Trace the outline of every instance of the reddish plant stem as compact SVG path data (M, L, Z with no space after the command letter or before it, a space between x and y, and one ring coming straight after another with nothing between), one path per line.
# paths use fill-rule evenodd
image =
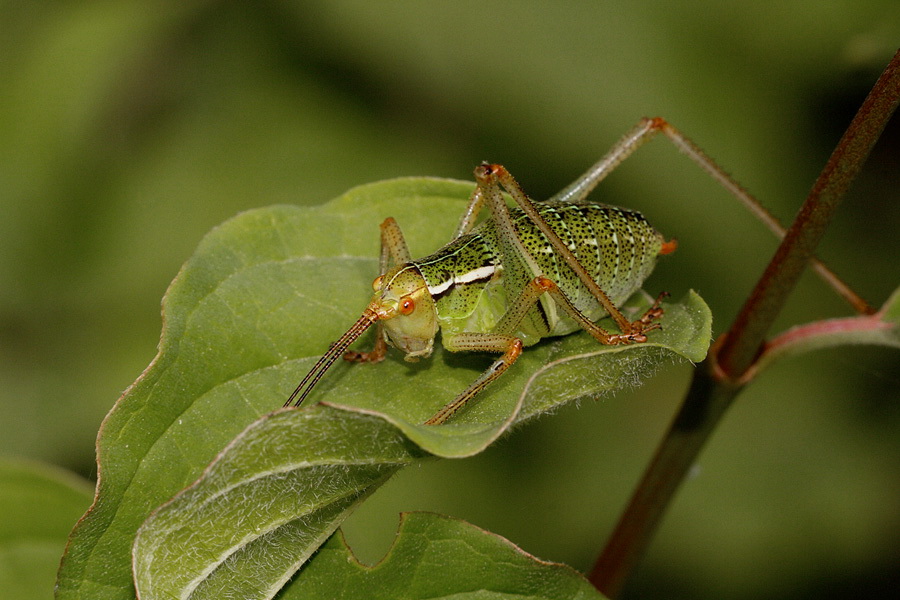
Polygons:
M632 571L643 555L672 498L721 418L743 387L741 377L754 363L761 351L765 336L810 259L841 199L861 167L900 100L900 51L898 51L868 96L829 159L783 241L727 334L719 338L710 351L709 357L696 369L691 387L680 409L589 576L594 586L610 598L618 597Z
M900 51L894 57L865 100L823 169L788 232L753 291L732 325L717 357L720 369L732 379L737 379L752 365L773 322L812 256L839 204L900 101Z
M894 328L894 323L882 320L877 312L875 315L867 315L837 319L832 319L815 322L795 327L778 335L770 340L766 347L766 354L799 344L808 339L820 339L826 336L852 333L856 334L873 331L887 331Z

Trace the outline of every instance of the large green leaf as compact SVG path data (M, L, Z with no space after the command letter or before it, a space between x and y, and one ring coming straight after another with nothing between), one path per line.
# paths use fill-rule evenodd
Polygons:
M281 405L310 359L343 330L347 316L359 310L377 266L378 222L390 212L409 225L413 248L427 248L430 236L449 236L462 205L458 199L468 194L472 185L444 181L422 180L362 188L318 209L281 206L244 213L210 232L168 289L163 305L164 326L157 358L119 400L104 421L98 437L98 496L95 504L73 532L69 550L63 561L58 582L57 598L132 599L131 548L138 527L154 509L201 475L205 466L249 423Z
M316 558L288 588L282 596L283 600L300 600L326 598L337 600L355 600L362 598L373 600L408 600L426 598L451 597L457 600L505 599L562 600L583 600L604 598L581 575L565 565L544 562L525 553L506 540L462 521L425 513L410 513L403 516L396 540L387 556L375 567L367 567L356 561L341 536L334 536L318 553Z
M59 559L72 526L92 500L92 488L89 483L56 467L18 460L0 459L0 588L2 597L19 600L46 599L52 595L54 576L59 566Z
M351 509L381 482L414 458L416 451L397 429L374 417L332 410L282 411L267 415L230 445L199 482L157 511L140 531L135 550L135 576L142 598L271 598L292 574L332 533Z
M378 223L389 215L398 219L415 254L427 254L450 236L473 184L427 179L403 179L362 186L319 208L281 206L244 213L210 233L170 287L164 303L165 324L158 357L111 411L99 433L99 500L76 530L59 579L59 597L131 598L130 549L137 530L150 512L197 478L222 448L248 425L200 481L148 520L134 551L141 597L217 597L218 590L243 588L243 580L265 572L250 597L267 597L327 536L354 504L395 468L426 452L443 456L466 456L481 450L516 422L570 400L632 385L677 354L695 361L704 357L710 336L708 307L691 293L680 304L667 304L663 331L653 332L651 342L634 347L600 348L588 335L573 335L530 348L514 368L448 424L439 428L418 425L487 367L487 356L449 355L438 348L431 360L411 365L394 352L381 365L336 365L310 398L341 405L285 411L253 421L280 406L299 378L358 315L369 296L371 279L377 274ZM334 493L322 494L309 477L329 481ZM309 457L318 451L328 458L311 471ZM298 445L286 443L286 432L310 442ZM337 423L328 435L313 433L326 423ZM284 553L271 552L275 544L289 540Z

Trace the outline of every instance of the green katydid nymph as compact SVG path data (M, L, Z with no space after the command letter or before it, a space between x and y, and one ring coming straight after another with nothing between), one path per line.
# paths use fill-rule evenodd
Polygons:
M656 133L661 132L724 185L737 185L695 146L663 119L644 119L584 175L547 201L533 202L502 165L483 163L475 169L476 186L452 240L435 253L414 261L397 223L390 217L381 224L380 275L373 282L374 296L354 325L330 347L293 392L284 406L299 406L338 357L360 362L381 362L390 344L404 352L408 361L430 356L439 329L444 347L451 351L499 352L502 356L443 408L424 423L440 425L510 367L525 348L546 337L566 335L582 329L605 345L643 343L656 328L663 313L660 303L663 293L641 317L631 321L617 308L639 289L653 270L658 256L674 251L677 244L656 231L639 212L587 200L588 194L622 161ZM378 329L374 348L368 352L347 351L350 345L374 323ZM611 333L595 323L609 314L620 331ZM490 216L476 224L479 213L486 206ZM508 207L502 191L507 192L516 206Z

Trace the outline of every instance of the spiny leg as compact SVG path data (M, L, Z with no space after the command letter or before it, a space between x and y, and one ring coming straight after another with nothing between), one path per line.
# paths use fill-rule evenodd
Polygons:
M381 248L379 264L379 274L382 275L395 265L411 262L411 255L399 225L392 217L388 217L380 224L381 236ZM375 342L374 347L369 352L362 352L350 350L344 353L343 358L348 361L377 363L385 358L387 351L387 345L383 331L383 322L379 319L376 323ZM372 284L376 292L380 287L380 275Z
M658 321L663 315L661 304L662 300L668 296L667 292L660 293L653 303L638 320L631 322L631 331L618 334L610 333L589 319L576 307L555 282L545 277L541 276L534 279L534 284L543 292L547 292L554 300L570 317L602 344L607 345L613 345L633 343L642 343L647 341L646 332L661 328Z
M518 238L498 182L499 180L522 208L524 202L533 207L531 201L505 169L500 165L481 164L475 171L478 184L470 199L465 212L458 226L454 239L470 231L474 225L480 210L487 203L494 219L506 240L510 241L511 248L501 249L504 254L504 264L511 266L509 253L527 257L528 253ZM546 222L535 210L526 211L548 238L556 240L555 248L563 248L563 256L567 255L572 259L567 261L579 277L617 323L624 330L630 327L630 323L612 302L607 295L594 281ZM505 173L505 180L494 176L497 169ZM584 195L598 183L598 179ZM674 250L674 241L668 242Z
M556 282L545 276L538 276L531 280L515 302L508 309L504 316L497 324L497 331L511 332L515 329L527 313L538 301L541 295L546 293L578 324L603 345L613 345L645 342L647 332L661 327L657 321L664 315L660 305L663 299L669 295L665 292L659 295L651 306L640 318L632 323L632 332L612 333L592 321L579 310L570 299L559 287Z
M514 241L517 250L523 255L527 255L527 251L518 238L501 192L501 185L511 196L516 203L544 235L553 248L572 270L584 286L613 319L624 335L631 336L643 330L644 325L641 319L632 322L618 309L606 293L586 270L571 250L556 233L539 213L533 202L525 193L515 180L502 165L483 164L475 169L475 174L493 216L503 235Z
M389 268L395 265L410 262L412 258L401 229L394 218L388 217L380 224L381 236L381 251L379 268L381 274L385 273Z
M470 232L474 226L480 211L483 207L484 203L484 197L483 192L480 186L476 186L467 204L467 206L454 234L452 239L456 239L461 236Z
M635 127L621 138L605 155L577 180L554 196L552 200L573 201L583 199L620 164L638 149L653 138L656 134L661 133L684 154L739 200L771 230L779 237L783 237L785 230L778 220L736 181L686 136L661 117L641 119Z
M503 354L464 391L430 418L423 423L426 425L436 425L441 424L466 404L478 393L507 370L518 358L523 350L522 342L519 338L509 335L490 333L468 333L455 336L444 340L444 345L454 351L475 351L502 352Z
M547 293L578 323L596 339L606 345L640 342L646 341L646 332L660 327L654 320L662 316L662 310L659 305L664 295L660 295L652 306L636 324L640 324L631 333L613 334L587 319L553 281L542 275L531 280L516 300L509 307L493 333L461 333L445 339L444 344L450 351L476 351L499 352L504 353L465 390L424 423L434 425L443 423L482 390L506 371L518 358L522 351L522 341L512 334L524 317L538 301L542 294Z
M606 155L577 180L554 196L551 200L573 201L583 199L624 160L658 133L662 133L668 140L736 198L780 239L784 237L786 229L766 208L691 140L662 117L643 119L614 145ZM871 314L876 311L816 257L810 263L819 276L860 313Z
M504 315L497 324L494 332L488 333L467 332L445 337L443 346L452 351L474 351L503 352L502 356L498 359L471 384L453 400L424 423L428 425L440 424L465 405L477 394L509 368L522 353L522 341L513 334L524 317L546 290L535 279L530 282L515 300L508 307Z

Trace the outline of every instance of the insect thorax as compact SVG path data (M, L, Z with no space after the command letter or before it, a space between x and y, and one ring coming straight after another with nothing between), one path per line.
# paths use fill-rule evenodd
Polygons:
M532 221L518 209L510 209L518 237L528 256L508 259L502 255L504 246L492 219L485 220L470 233L458 238L431 255L414 262L422 274L436 303L438 318L445 335L463 331L491 331L506 311L510 299L517 297L530 280L540 274L552 279L582 312L595 322L606 314L573 271L558 254ZM615 304L619 305L637 290L652 271L664 239L639 212L593 202L550 202L536 203L541 215ZM580 328L547 297L543 297L522 323L519 333L527 346L543 337L566 334Z

